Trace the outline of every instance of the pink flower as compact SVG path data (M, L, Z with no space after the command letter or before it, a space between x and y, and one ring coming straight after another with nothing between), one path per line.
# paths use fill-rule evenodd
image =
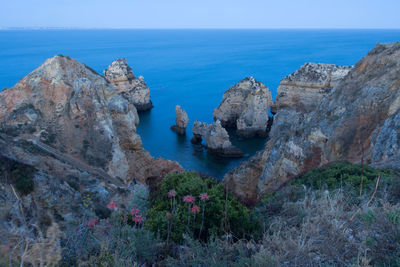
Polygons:
M99 220L97 218L95 219L91 219L87 222L85 222L86 226L87 224L89 228L93 227L97 224Z
M117 205L117 203L115 202L111 202L106 206L111 210L112 210L116 209Z
M193 205L192 209L191 210L193 214L196 214L200 212L200 210L198 206L197 205Z
M168 198L171 198L176 196L176 191L173 189L169 191L168 194Z
M171 213L166 213L166 219L169 220L172 215Z
M131 211L131 215L134 216L139 215L137 214L141 211L140 210L134 207Z
M189 195L185 196L184 197L184 202L187 203L191 203L195 201L195 198L193 196Z
M133 221L137 224L142 224L140 223L144 222L145 218L143 216L139 215L140 216L135 216L133 219Z
M203 200L209 200L209 197L207 193L203 193L201 194L200 195L200 199Z

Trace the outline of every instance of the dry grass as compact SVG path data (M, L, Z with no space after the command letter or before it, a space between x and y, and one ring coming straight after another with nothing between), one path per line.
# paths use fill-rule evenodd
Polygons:
M283 203L282 209L268 220L265 234L262 241L263 251L269 255L282 266L368 266L369 264L387 266L400 266L400 220L395 218L400 215L400 205L391 203L384 199L369 198L365 196L360 199L360 204L354 204L353 200L341 190L327 191L304 189L304 197L296 201Z
M218 239L214 243L202 244L188 240L181 252L175 259L170 259L171 266L326 266L400 266L400 202L396 195L397 182L378 181L360 197L347 189L322 190L309 188L297 185L288 185L274 196L267 199L256 208L257 218L264 226L264 233L258 241L247 241L243 240L236 242Z

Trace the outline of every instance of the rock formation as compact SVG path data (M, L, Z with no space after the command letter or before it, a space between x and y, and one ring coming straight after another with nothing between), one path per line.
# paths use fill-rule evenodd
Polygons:
M223 127L237 128L237 134L246 137L251 137L257 135L265 136L267 132L268 120L268 112L269 108L272 104L272 100L271 93L263 83L256 81L252 76L241 81L237 84L231 87L224 93L222 103L213 111L214 120L220 120Z
M390 45L378 45L354 66L350 71L321 101L314 111L307 113L299 112L295 109L278 109L271 130L265 150L258 154L249 161L235 168L225 176L224 180L228 188L245 201L251 203L264 194L275 190L294 177L312 168L319 167L334 161L347 161L368 164L374 167L400 169L400 130L399 126L400 112L400 42Z
M189 121L189 119L187 113L182 109L180 105L178 105L175 107L176 119L176 124L172 126L171 127L172 130L179 134L184 135L186 134L186 128Z
M141 137L135 132L139 121L135 106L129 94L119 93L112 84L82 63L67 57L57 56L48 60L42 65L18 82L13 88L5 90L0 93L0 114L1 130L6 134L26 140L30 140L47 146L59 153L65 155L92 167L100 169L112 177L118 177L124 181L129 181L135 178L143 182L148 178L156 176L163 171L155 167L156 160L146 151L142 147ZM179 168L177 163L166 161L170 165L161 168Z
M284 78L281 82L277 90L277 94L276 99L271 108L271 112L274 114L281 109L293 109L300 112L309 112L315 110L322 100L331 90L341 80L348 74L351 69L351 67L333 65L334 64L327 64L305 63L300 69Z
M191 141L195 144L201 144L202 140L202 136L204 138L206 143L207 151L224 157L242 157L243 153L237 148L232 145L229 139L229 136L226 130L221 126L221 122L218 120L211 124L200 122L196 120L193 126L193 133L194 135Z
M183 170L176 162L153 158L142 146L141 140L135 130L139 121L136 110L128 94L118 93L112 84L85 65L68 57L56 56L48 60L38 68L19 81L14 87L0 92L0 219L3 241L7 242L6 238L13 238L16 227L24 231L24 223L28 225L35 224L43 231L50 225L57 223L64 229L90 218L106 218L111 212L105 207L112 201L117 201L119 205L131 206L135 184L140 182L151 183L155 180L159 180L169 172ZM26 216L22 222L18 209L25 210Z
M136 78L132 70L127 63L125 59L117 59L111 63L109 67L104 71L104 75L107 80L113 84L118 93L122 93L127 94L129 98L133 100L133 104L134 104L137 110L142 111L150 109L153 107L152 103L150 99L150 91L145 82L143 76Z

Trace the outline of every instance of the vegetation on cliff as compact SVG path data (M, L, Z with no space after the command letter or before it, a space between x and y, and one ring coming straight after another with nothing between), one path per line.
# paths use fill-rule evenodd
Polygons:
M400 266L400 177L398 173L344 162L338 162L322 168L312 170L289 183L275 193L267 195L251 210L239 203L234 196L225 193L223 185L209 178L201 177L197 172L170 173L158 185L157 193L149 194L147 187L138 183L134 188L134 194L128 206L113 201L104 207L110 211L105 218L87 218L64 229L64 235L57 233L60 243L59 256L55 257L62 266L132 266L136 264L167 266L354 266ZM21 263L17 253L13 252L12 263Z
M170 236L171 240L177 242L181 242L185 234L190 237L206 241L211 237L219 236L229 233L238 238L250 238L258 226L252 219L250 210L243 205L231 194L224 191L223 185L209 178L202 179L197 172L185 172L178 174L168 174L162 181L158 192L148 213L147 228L160 235L161 238L167 239L168 235L168 224L172 224ZM175 196L171 197L171 189ZM194 198L190 198L184 196L191 196Z

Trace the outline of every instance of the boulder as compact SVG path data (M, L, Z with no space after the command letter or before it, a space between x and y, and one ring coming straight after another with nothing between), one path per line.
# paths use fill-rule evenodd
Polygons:
M211 124L200 122L196 120L193 126L193 137L191 142L195 144L201 144L203 137L206 143L206 147L208 152L219 155L225 157L242 157L243 153L237 148L232 145L229 139L229 136L226 130L221 126L221 122L218 120Z
M184 135L186 134L186 128L189 121L189 119L187 113L181 108L182 107L178 105L175 107L176 119L176 124L172 126L171 127L172 130L179 134Z
M275 114L277 112L282 109L293 109L299 112L310 112L316 109L323 99L338 83L341 80L348 74L352 67L344 66L339 66L331 64L327 64L305 63L300 69L284 78L280 83L277 92L276 99L271 108L271 113Z
M269 139L264 150L247 162L235 168L225 176L224 180L227 186L242 200L255 201L264 194L278 189L284 184L299 175L313 168L320 167L335 161L346 161L366 164L376 167L400 170L400 130L399 126L400 112L400 43L378 45L354 66L350 71L321 101L314 111L302 112L295 109L278 109L269 135ZM251 186L240 187L244 184L251 184Z
M104 76L107 80L113 84L118 93L122 93L128 96L128 98L132 100L137 110L142 111L150 109L153 107L152 103L150 99L150 91L145 82L143 76L135 77L132 70L127 63L126 59L117 59L111 63L109 67L104 71Z
M266 136L267 132L269 119L268 115L268 111L272 103L272 98L271 93L267 87L262 83L257 81L252 77L244 79L235 85L231 87L224 93L222 103L213 111L214 120L220 120L223 127L237 128L237 134L244 137L262 136Z

